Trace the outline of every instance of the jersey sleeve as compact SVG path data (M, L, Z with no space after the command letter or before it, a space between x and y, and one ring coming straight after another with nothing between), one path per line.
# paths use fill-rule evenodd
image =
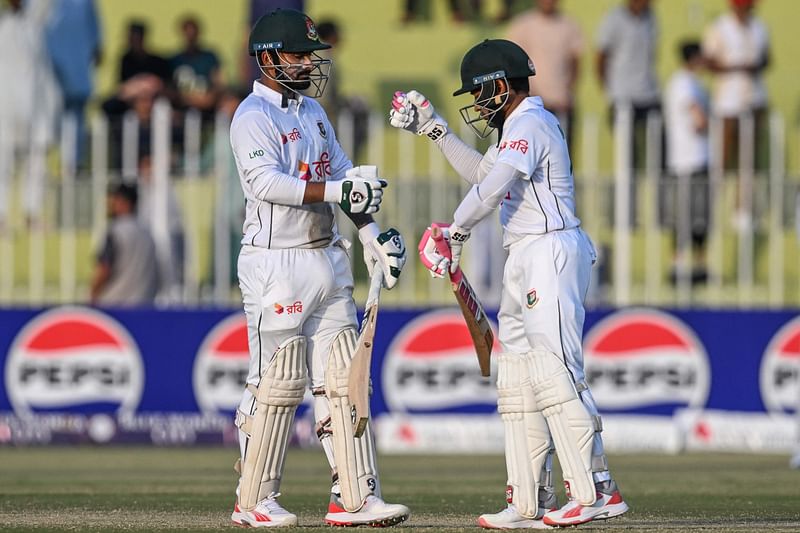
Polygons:
M281 161L282 155L278 140L267 116L257 111L250 111L236 118L230 129L231 144L243 188L258 199L279 204L297 206L302 204L306 183L299 178L284 172Z

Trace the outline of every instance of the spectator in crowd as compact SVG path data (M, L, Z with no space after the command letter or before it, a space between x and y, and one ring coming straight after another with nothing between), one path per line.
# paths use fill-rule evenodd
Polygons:
M596 69L600 82L604 86L610 105L610 117L614 128L625 127L620 121L629 120L630 132L627 143L631 148L631 159L627 165L631 172L629 212L629 223L633 228L637 223L636 203L637 189L635 176L638 170L644 169L648 159L660 169L662 151L660 145L650 153L647 149L648 142L647 129L648 117L655 113L660 113L660 96L655 67L655 57L657 45L657 22L650 6L650 0L625 0L624 5L617 6L605 17L600 26L597 45ZM663 145L663 137L659 141Z
M655 65L658 32L656 19L650 7L650 0L626 0L624 4L616 7L602 21L598 35L596 65L597 76L605 89L611 107L612 121L623 107L630 107L633 115L634 145L632 165L634 169L641 169L644 165L645 152L643 146L644 130L647 118L650 113L660 111L660 97Z
M181 21L180 26L184 39L184 45L183 50L171 58L170 63L172 71L172 82L177 92L178 106L186 108L192 108L200 110L206 118L211 118L222 90L222 78L219 59L213 51L201 47L200 40L201 27L198 19L193 16L187 16Z
M730 0L730 11L716 19L707 30L703 40L703 49L709 68L715 77L715 86L712 98L712 110L714 115L722 118L723 136L723 164L726 169L739 168L740 136L745 134L740 128L744 117L751 116L753 120L753 148L754 162L759 169L766 165L766 121L767 95L763 80L763 73L769 63L769 38L766 25L753 14L755 0ZM748 229L752 223L752 213L742 206L745 199L739 198L735 223L739 229Z
M76 163L80 163L84 155L86 143L85 108L93 92L93 69L100 63L102 56L102 42L101 31L94 0L61 0L54 3L46 31L47 51L52 61L63 97L64 112L73 116L76 122Z
M562 14L558 8L559 0L538 0L533 8L519 14L511 21L506 37L517 44L532 58L536 58L535 68L538 76L531 78L531 94L540 95L546 108L557 116L564 132L570 149L572 148L572 137L574 118L574 95L579 69L579 62L583 47L583 38L580 28L574 20Z
M121 59L119 79L120 83L116 94L104 102L102 106L110 121L111 153L111 168L119 168L121 164L122 118L130 110L134 111L139 123L139 144L140 148L150 143L150 126L151 112L155 101L159 96L168 94L171 75L170 63L161 56L151 53L146 45L147 26L139 21L134 21L129 24L128 35L128 48ZM138 153L132 161L138 161Z
M128 48L121 59L119 80L120 84L116 95L103 104L103 108L108 115L113 118L118 118L131 108L136 107L138 100L149 100L151 105L156 96L163 93L170 80L171 70L168 61L162 57L150 52L145 44L147 29L145 24L138 21L130 22L128 33Z
M30 227L40 226L46 178L46 162L47 150L53 144L56 122L60 115L61 97L49 57L46 51L44 33L49 14L50 2L43 0L8 0L0 4L7 9L0 10L0 78L2 84L0 98L0 227L6 224L11 179L17 169L14 161L20 161L19 167L26 174L22 191L24 213Z
M710 205L708 173L709 148L708 137L708 95L698 76L704 65L700 42L690 41L679 46L683 66L669 79L664 96L664 106L667 141L667 165L670 175L661 194L663 220L675 229L676 257L672 276L673 282L681 276L691 276L691 281L695 283L705 281L707 275L704 265L703 252L708 230ZM692 245L690 250L689 239Z
M97 256L97 260L91 284L90 302L95 305L112 306L136 306L153 304L158 288L159 283L155 244L148 230L141 225L136 218L137 200L137 190L135 185L123 183L112 185L108 194L108 211L110 222L103 246Z

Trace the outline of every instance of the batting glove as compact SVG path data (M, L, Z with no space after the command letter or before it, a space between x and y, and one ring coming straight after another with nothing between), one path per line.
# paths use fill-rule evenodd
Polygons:
M377 223L371 223L359 229L359 237L364 247L364 260L371 276L376 265L383 270L384 278L384 286L389 290L395 287L399 279L402 269L406 262L406 247L401 234L394 228L390 228L386 231L381 233Z
M471 230L463 228L452 223L449 228L449 242L451 253L451 259L449 269L450 273L455 273L459 266L460 259L462 252L462 248L465 242L470 238Z
M429 226L423 235L418 247L420 259L425 267L433 278L443 278L447 272L451 260L442 255L438 250L435 242L431 235L431 229ZM440 226L444 239L449 242L449 229L445 226Z
M397 128L401 128L419 135L425 135L432 140L436 141L446 134L448 130L448 124L440 115L436 113L433 106L425 96L415 90L406 93L396 91L392 100L392 108L390 112L390 125Z
M346 214L371 214L378 211L382 200L383 190L388 184L386 180L378 178L376 166L369 165L352 168L346 171L345 179L337 181L329 181L325 183L324 201L338 204Z

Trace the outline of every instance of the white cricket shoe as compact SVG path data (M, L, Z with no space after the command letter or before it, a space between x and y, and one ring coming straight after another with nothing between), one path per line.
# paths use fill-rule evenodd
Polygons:
M398 504L390 504L373 495L367 496L361 508L355 512L346 512L338 496L332 493L328 511L325 517L325 523L334 526L358 526L365 525L375 527L384 527L396 525L408 519L410 512L406 506Z
M552 527L543 523L541 511L538 518L529 518L521 515L513 504L508 504L507 508L497 513L481 515L478 520L478 525L487 529L520 529L524 528L531 529L553 529Z
M237 500L231 518L234 524L246 527L287 527L296 526L298 522L296 515L288 512L280 505L277 499L281 493L273 493L268 497L260 501L252 511L246 511L241 509Z
M603 482L596 483L597 499L593 505L588 506L582 505L575 500L571 500L560 509L548 512L544 515L543 522L548 525L555 526L570 526L582 524L594 520L608 519L619 516L628 511L628 507L622 498L615 482L611 480Z

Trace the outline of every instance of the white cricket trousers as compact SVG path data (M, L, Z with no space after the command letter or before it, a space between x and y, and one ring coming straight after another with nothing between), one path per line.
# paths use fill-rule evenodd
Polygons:
M247 322L250 362L247 382L257 386L262 373L278 346L293 335L306 336L308 345L306 359L311 388L324 387L324 374L332 341L341 330L348 327L357 328L356 307L352 297L353 278L347 251L340 245L314 249L267 249L243 244L238 261L238 274ZM253 396L245 389L240 409L250 413Z
M591 269L596 257L595 249L588 236L579 228L552 232L541 235L529 235L511 245L504 270L503 289L499 314L499 339L504 352L524 354L536 347L557 354L564 362L574 383L585 383L582 339L585 316L584 302L589 286ZM596 404L588 388L578 395L592 416L598 414ZM602 441L599 434L595 433L594 455L602 455Z

